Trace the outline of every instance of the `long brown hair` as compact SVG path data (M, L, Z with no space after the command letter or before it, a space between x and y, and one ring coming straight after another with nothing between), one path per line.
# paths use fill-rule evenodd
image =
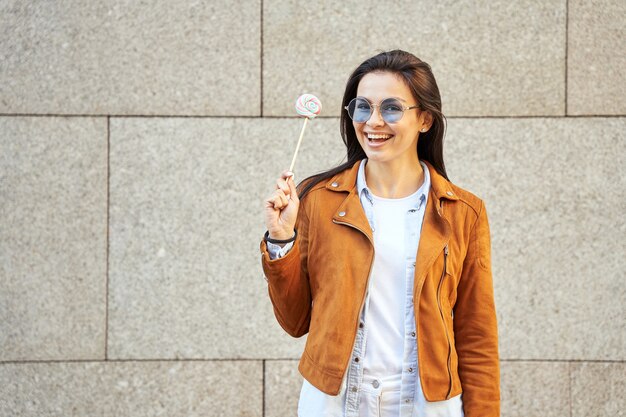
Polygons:
M357 161L367 157L358 140L351 120L345 108L356 95L359 83L365 74L376 71L393 73L398 75L406 82L421 110L429 112L433 118L433 123L428 131L420 134L416 151L421 159L430 162L437 172L448 180L443 159L443 141L445 133L446 120L443 114L439 89L432 73L430 65L408 52L400 50L394 50L380 53L366 60L357 67L348 79L342 102L342 110L340 120L340 129L342 138L347 150L347 161L334 168L308 177L299 183L299 198L303 198L315 185L354 165Z

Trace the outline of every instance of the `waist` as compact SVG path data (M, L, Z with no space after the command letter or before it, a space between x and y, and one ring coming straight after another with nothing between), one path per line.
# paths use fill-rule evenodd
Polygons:
M366 391L373 392L385 392L400 391L402 383L402 374L395 375L388 376L382 377L377 377L373 375L364 375L362 380L361 389Z

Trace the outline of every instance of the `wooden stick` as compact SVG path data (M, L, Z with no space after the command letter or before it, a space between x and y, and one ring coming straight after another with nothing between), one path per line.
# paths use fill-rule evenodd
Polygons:
M309 118L305 117L304 123L301 131L294 155L290 166L289 171L293 172L293 167L294 167L298 151L303 138L303 137L307 124Z

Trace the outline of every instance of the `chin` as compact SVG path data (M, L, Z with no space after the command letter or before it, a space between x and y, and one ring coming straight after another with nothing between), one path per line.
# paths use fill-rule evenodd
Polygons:
M366 155L368 159L368 160L380 162L386 162L393 158L390 158L386 155L379 152L368 153L366 150Z

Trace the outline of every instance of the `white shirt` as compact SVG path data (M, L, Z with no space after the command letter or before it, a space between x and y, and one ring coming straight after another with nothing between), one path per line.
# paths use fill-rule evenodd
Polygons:
M379 197L371 193L373 214L376 221L376 229L374 234L375 257L370 278L370 296L369 307L366 312L365 320L368 324L368 337L363 366L364 374L382 378L402 374L405 336L405 319L406 307L404 302L407 290L406 263L407 254L405 249L406 217L408 211L418 205L423 188L406 197L393 199ZM417 240L410 247L417 249ZM411 251L413 256L411 261L415 259L416 252Z

